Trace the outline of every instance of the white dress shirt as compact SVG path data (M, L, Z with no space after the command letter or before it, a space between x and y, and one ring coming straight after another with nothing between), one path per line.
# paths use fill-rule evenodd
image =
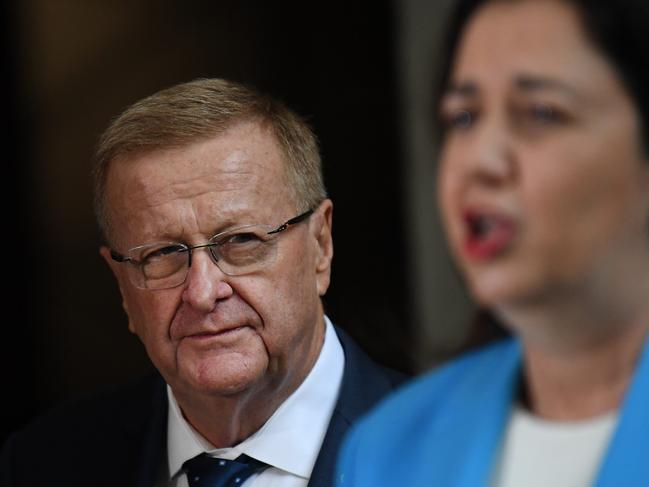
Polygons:
M280 406L260 429L241 443L232 447L216 449L184 419L171 388L167 386L169 404L167 445L169 474L168 485L172 487L188 487L188 481L181 468L185 461L203 452L207 452L210 456L231 460L244 453L271 466L246 480L243 487L306 487L323 441L337 400L344 370L344 352L330 320L325 316L326 329L324 343L318 358L312 369L303 382Z

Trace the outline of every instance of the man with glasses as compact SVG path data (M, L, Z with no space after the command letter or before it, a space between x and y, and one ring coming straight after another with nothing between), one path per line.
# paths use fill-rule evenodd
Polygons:
M113 121L100 140L94 176L96 212L105 240L101 253L116 277L131 332L137 334L160 375L121 390L58 412L10 440L3 453L2 485L97 485L142 486L233 485L290 487L331 485L338 446L347 427L397 384L401 377L373 363L324 315L321 299L329 285L332 254L332 205L324 189L317 141L305 122L280 103L238 84L216 79L202 79L168 88L132 105ZM34 449L45 447L34 469Z

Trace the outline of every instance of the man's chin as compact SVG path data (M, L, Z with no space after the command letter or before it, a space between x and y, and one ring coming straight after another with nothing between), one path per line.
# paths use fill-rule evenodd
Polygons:
M266 356L253 355L236 352L225 352L212 357L203 357L200 361L188 364L186 368L181 366L181 373L186 369L184 374L191 390L200 391L207 395L214 396L230 396L242 393L261 380L268 369L268 360Z

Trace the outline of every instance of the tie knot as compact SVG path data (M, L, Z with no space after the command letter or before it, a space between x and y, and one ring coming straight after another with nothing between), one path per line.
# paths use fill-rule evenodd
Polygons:
M188 482L190 487L238 487L253 474L260 472L269 466L260 461L254 459L244 454L233 460L228 460L211 457L205 453L203 453L183 463L183 469L187 476Z

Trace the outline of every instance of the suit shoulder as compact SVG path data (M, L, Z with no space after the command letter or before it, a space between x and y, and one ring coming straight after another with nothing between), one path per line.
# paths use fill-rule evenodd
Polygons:
M380 364L376 362L366 354L346 332L336 326L336 333L339 339L345 355L345 382L351 382L368 390L374 390L382 396L396 388L409 379L408 375L400 371L395 370Z
M135 485L135 478L141 475L148 479L153 477L163 448L167 405L164 383L159 376L154 375L120 387L114 387L68 400L52 409L9 437L3 447L0 462L0 485L16 485L18 478L22 485L80 486L87 485L88 479L93 479L93 485ZM64 477L52 478L52 472L60 471L61 465L69 465L72 459L72 464ZM38 468L34 468L34 451L46 447L46 454L39 457ZM103 468L107 457L112 465L110 469ZM97 479L97 471L102 471L101 477Z
M164 383L157 373L123 385L104 388L97 391L81 394L60 403L36 418L23 428L11 435L16 447L21 444L38 444L44 438L49 438L58 443L93 441L119 434L138 427L152 416L152 412L161 406L160 401L164 401Z

